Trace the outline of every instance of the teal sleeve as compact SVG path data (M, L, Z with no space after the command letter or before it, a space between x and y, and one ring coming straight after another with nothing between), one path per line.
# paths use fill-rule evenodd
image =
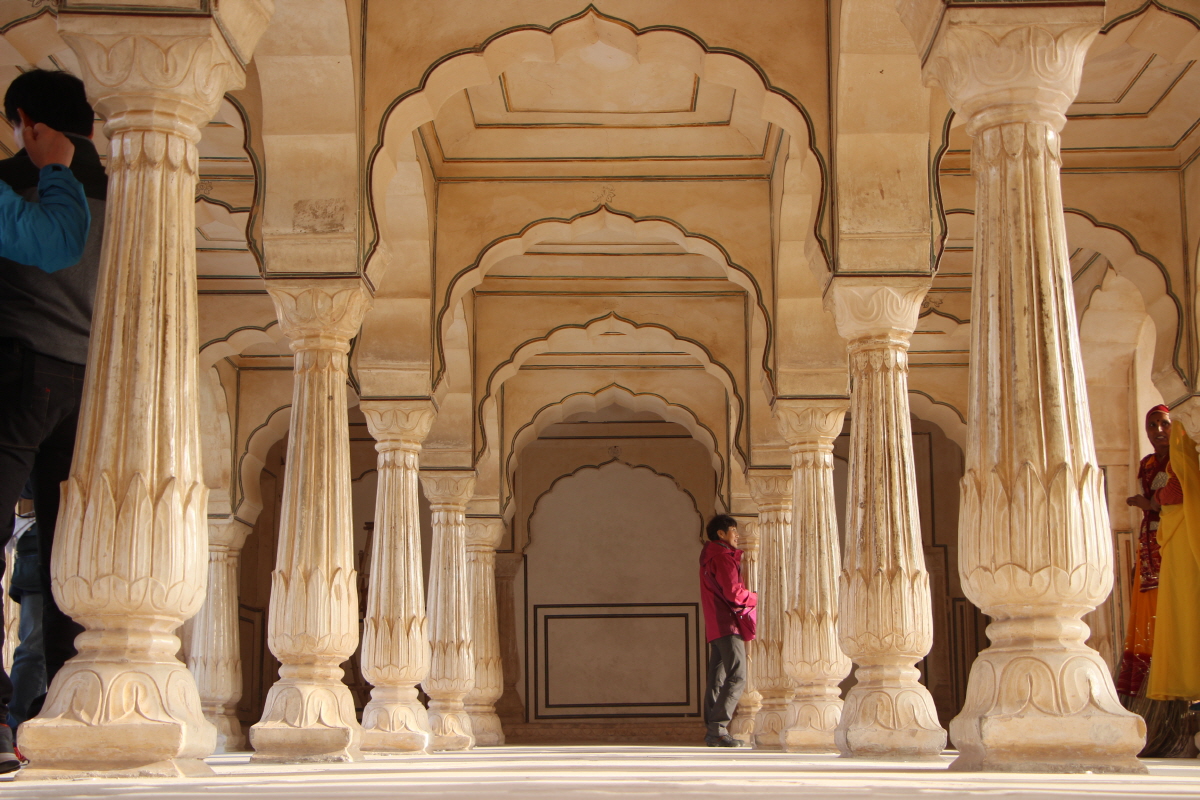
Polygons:
M49 164L40 170L38 188L40 203L27 202L6 184L0 181L0 256L19 263L38 267L47 272L54 272L75 265L83 254L91 219L83 187L66 166Z

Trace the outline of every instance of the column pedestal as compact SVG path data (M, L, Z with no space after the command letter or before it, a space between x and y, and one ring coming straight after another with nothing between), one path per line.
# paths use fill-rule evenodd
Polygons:
M357 573L354 568L346 387L348 342L357 332L371 299L361 280L308 280L268 282L282 328L295 354L292 426L288 440L276 567L273 573L268 625L268 644L281 663L278 680L269 691L261 720L251 727L252 761L293 763L359 760L362 731L340 666L358 647Z
M360 405L376 443L378 471L375 523L362 651L363 674L372 684L371 698L364 710L362 750L404 752L426 750L431 736L426 708L419 702L416 686L428 676L431 657L425 608L418 499L419 487L418 471L420 447L437 414L431 401L363 400Z

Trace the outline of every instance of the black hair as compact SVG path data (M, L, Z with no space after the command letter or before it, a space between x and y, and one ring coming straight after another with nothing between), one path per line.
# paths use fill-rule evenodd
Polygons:
M720 541L719 533L737 527L737 523L735 519L728 515L715 515L709 522L706 527L707 538L712 541Z
M18 109L23 110L32 122L41 123L61 132L89 136L93 133L94 112L87 99L85 88L81 80L67 72L36 69L18 75L8 87L4 99L5 117L15 126L20 120Z

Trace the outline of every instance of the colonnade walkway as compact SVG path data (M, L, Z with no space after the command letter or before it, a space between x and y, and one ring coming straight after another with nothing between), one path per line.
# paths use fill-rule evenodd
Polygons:
M207 759L217 776L187 779L19 781L0 788L3 798L184 798L188 797L322 799L394 797L457 800L540 798L677 798L727 800L733 797L831 799L869 796L875 800L927 797L1116 798L1179 798L1200 796L1200 759L1146 760L1150 775L1052 775L949 772L950 754L925 762L877 761L763 751L629 745L625 746L504 746L433 755L367 756L365 761L350 764L268 765L249 763L250 753L225 754Z

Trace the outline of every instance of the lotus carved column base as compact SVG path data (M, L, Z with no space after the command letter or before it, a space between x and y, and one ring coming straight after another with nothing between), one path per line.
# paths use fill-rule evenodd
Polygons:
M964 708L949 726L952 738L960 753L950 769L966 771L1069 773L1147 773L1146 767L1134 756L1144 744L1146 728L1142 718L1125 710L1118 701L1105 663L1096 652L1082 643L1087 628L1079 621L1062 638L1033 635L1036 628L1064 627L1060 618L992 623L987 632L996 644L980 654L972 666Z
M242 752L249 749L248 741L236 713L236 707L219 707L211 709L205 706L203 715L217 730L217 741L214 753Z
M936 758L945 748L947 739L946 731L940 727L934 703L927 689L918 682L919 672L907 659L904 665L882 665L860 664L856 673L858 682L848 693L843 706L840 725L836 733L836 743L843 756L911 760Z
M286 665L280 668L280 678L269 691L262 720L250 728L250 741L255 751L251 762L286 763L348 762L362 760L360 746L362 730L357 721L352 695L342 680L342 671L339 667L327 668L299 667Z
M837 686L833 685L823 692L819 691L802 694L798 692L792 699L786 728L782 737L783 747L787 752L817 754L839 752L834 735L841 716L843 705Z
M428 710L428 715L432 737L429 749L434 752L469 750L476 744L470 717L466 710L462 700L431 698Z
M363 712L363 735L361 749L365 751L424 752L430 744L429 723L427 711L419 701L415 684L407 686L377 686L372 689L371 698Z
M762 705L762 698L758 691L748 688L743 694L735 711L734 716L727 728L730 736L748 746L752 746L754 742L754 732L755 720ZM748 643L748 652L754 643Z
M760 689L762 704L755 717L755 724L753 737L755 749L781 750L783 745L782 736L787 727L787 719L791 692L787 690L773 689Z
M480 704L466 704L465 709L471 721L471 727L475 740L475 744L479 746L498 746L506 743L500 718L491 704L482 703Z
M78 637L79 655L68 662L56 676L41 715L21 725L21 749L35 764L16 775L20 780L92 777L175 777L213 775L202 759L213 752L217 731L204 717L192 674L173 657L180 641L169 632L145 633L155 623L136 619L145 629L97 630L97 620L84 621L90 629Z

